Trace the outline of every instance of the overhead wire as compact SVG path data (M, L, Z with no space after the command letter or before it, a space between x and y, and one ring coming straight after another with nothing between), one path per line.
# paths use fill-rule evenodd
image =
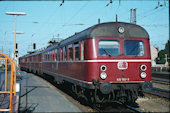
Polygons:
M76 13L71 16L61 27L56 30L55 30L51 33L53 34L57 31L58 32L62 30L65 26L71 22L82 10L88 5L89 1L87 1L83 6L78 9ZM58 34L59 33L57 33L57 34Z

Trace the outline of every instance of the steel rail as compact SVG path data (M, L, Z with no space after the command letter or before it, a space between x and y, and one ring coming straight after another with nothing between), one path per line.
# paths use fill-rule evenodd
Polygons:
M170 82L169 80L162 80L156 79L152 79L152 81L157 82L163 84L168 84L169 86Z
M126 108L127 106L127 108L139 113L143 113L143 112L129 105L125 105ZM116 103L121 104L119 105L124 105L122 102L116 101Z
M159 88L154 87L151 89L156 90L163 92L170 93L170 90L161 89Z
M168 94L168 95L155 92L151 91L143 91L146 93L158 96L165 98L170 99L170 95ZM170 91L168 90L157 88L153 87L152 90L160 91L161 92L165 93L170 93Z

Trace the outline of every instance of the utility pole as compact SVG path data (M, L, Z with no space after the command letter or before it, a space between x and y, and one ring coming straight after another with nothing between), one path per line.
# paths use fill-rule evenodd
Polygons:
M10 56L10 48L9 50L9 58Z
M136 8L134 9L133 10L134 15L132 16L134 16L133 19L134 17L133 23L136 24Z
M130 23L132 23L132 9L130 9Z
M16 63L15 59L16 61L16 20L17 16L23 15L27 15L26 14L25 12L6 12L7 15L13 15L15 17L15 21L14 32L14 42L13 55L13 59Z
M3 53L3 47L2 45L1 53Z
M100 18L98 18L98 24L100 24Z
M116 13L116 22L118 22L118 18Z
M130 23L136 24L136 8L134 9L130 9Z

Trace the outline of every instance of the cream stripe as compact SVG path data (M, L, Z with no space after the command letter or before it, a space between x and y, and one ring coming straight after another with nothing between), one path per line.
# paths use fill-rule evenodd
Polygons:
M127 62L151 62L151 60L149 59L131 59L129 60L87 60L73 61L42 61L45 62L118 62L122 61Z

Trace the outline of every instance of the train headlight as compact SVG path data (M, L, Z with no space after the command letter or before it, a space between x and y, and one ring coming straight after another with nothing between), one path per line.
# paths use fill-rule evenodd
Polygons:
M107 78L107 74L104 72L103 71L100 75L100 78L104 80L105 79Z
M141 65L140 68L142 71L146 71L147 67L146 65Z
M143 78L143 79L147 77L145 76L147 76L145 72L142 72L141 74L141 78Z
M100 67L101 71L106 71L107 67L104 65L103 65Z

